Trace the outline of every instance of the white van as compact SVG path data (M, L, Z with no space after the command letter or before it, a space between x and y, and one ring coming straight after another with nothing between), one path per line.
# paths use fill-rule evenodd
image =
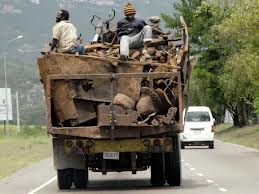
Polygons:
M212 115L211 111L209 107L201 106L191 106L186 110L185 108L183 114L184 125L184 129L183 133L180 134L181 142L181 148L184 150L185 146L192 145L208 145L210 149L214 149L214 129L213 129L215 122L215 120Z

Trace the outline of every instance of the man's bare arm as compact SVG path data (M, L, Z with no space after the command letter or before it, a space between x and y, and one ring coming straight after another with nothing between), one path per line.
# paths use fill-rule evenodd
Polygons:
M53 38L51 45L51 51L52 51L56 48L59 41L58 40Z

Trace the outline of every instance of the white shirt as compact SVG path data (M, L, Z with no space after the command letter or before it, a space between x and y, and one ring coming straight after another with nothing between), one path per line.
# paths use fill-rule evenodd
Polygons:
M62 20L54 25L53 30L53 39L57 39L59 41L57 51L60 52L65 52L69 50L70 48L75 46L77 41L77 30L74 25L67 21Z

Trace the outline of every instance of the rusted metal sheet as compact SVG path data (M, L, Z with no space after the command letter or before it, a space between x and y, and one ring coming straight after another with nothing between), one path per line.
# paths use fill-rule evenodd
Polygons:
M114 138L122 139L125 138L138 138L151 136L155 135L160 134L172 133L173 134L181 132L182 128L182 125L178 124L173 124L175 125L167 126L160 126L158 127L150 125L151 126L140 126L120 127L116 127L114 130ZM90 127L53 127L48 130L49 133L53 135L63 135L77 137L81 137L95 139L111 139L111 129L108 127L102 127L92 126Z
M128 73L108 74L93 74L69 75L51 75L47 77L49 78L55 82L59 82L65 80L69 80L71 83L74 80L80 81L81 80L98 79L99 77L110 80L112 77L119 80L120 77L131 77L136 79L135 77L139 78L139 79L144 76L148 76L153 79L164 78L171 79L178 76L179 75L179 71L178 73L170 73L172 72L164 73L166 72L161 73L157 72L158 73L138 73L134 74ZM73 90L73 87L69 86L70 94ZM69 120L76 121L74 120L78 120L73 118ZM73 124L73 126L77 124L76 123L75 121ZM76 111L76 115L78 116L78 114ZM66 85L65 83L62 85ZM125 120L126 122L126 118L125 116ZM157 96L159 96L158 93ZM83 100L80 98L79 98L79 99ZM162 100L164 99L162 98L161 98ZM161 101L160 105L162 103ZM166 104L170 105L167 103L166 103ZM165 95L164 93L163 96Z
M135 101L136 101L139 99L141 86L141 82L142 78L138 78L130 76L126 77L120 77L117 82L118 82L118 93L121 93L126 95ZM118 73L139 73L143 72L143 66L132 66L124 64L120 65L117 68Z
M79 99L74 99L74 103L76 108L77 114L77 115L76 119L70 121L71 125L74 126L78 125L80 124L91 120L97 118L97 115L92 102Z
M54 84L51 90L52 92L51 94L52 102L54 106L54 110L52 111L55 111L56 119L59 125L62 125L63 122L67 120L76 119L77 119L77 111L75 105L73 101L73 95L69 89L65 81L60 80Z
M133 110L127 109L126 109L120 106L116 105L114 107L116 126L130 126L137 125L138 114L139 113ZM112 119L111 118L112 115L111 114L110 106L102 104L100 105L99 105L97 110L98 118L98 126L110 126L111 124Z

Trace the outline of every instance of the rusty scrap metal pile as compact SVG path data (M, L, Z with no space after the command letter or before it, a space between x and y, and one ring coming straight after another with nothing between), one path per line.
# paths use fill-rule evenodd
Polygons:
M162 35L155 38L148 49L148 53L151 57L143 60L142 49L130 49L130 59L127 61L119 61L119 45L110 45L97 43L86 45L86 54L81 56L53 53L37 60L41 74L41 78L46 86L46 80L49 75L74 76L73 78L69 77L53 80L51 88L52 120L53 126L96 126L100 127L107 126L158 126L171 125L178 121L178 99L181 99L179 88L179 84L185 83L185 74L183 70L188 62L188 34L183 34L180 39L173 37ZM110 76L115 73L128 74L124 76L119 76L114 79ZM174 76L163 76L162 73L174 73ZM87 78L80 78L80 74L87 75ZM152 74L160 74L160 77L152 77ZM180 81L179 74L183 75ZM135 76L138 74L143 74L143 76ZM100 74L96 78L94 74Z
M178 99L177 77L172 78L162 78L156 79L142 78L137 84L140 84L140 92L133 96L122 91L116 94L113 100L113 108L116 125L121 126L144 125L151 125L155 126L170 125L174 123L178 105ZM145 60L142 54L142 49L130 49L130 59L128 63L132 62L136 65L142 65L141 71L146 73L155 72L176 72L181 68L181 64L184 53L184 45L182 39L169 39L168 36L161 36L154 39L147 51L151 57ZM88 56L103 57L119 60L119 45L113 45L95 44L86 46L86 52ZM107 105L101 103L97 105L97 114L98 126L107 126L111 125L111 108L109 104ZM123 63L118 62L117 66L123 66ZM128 84L136 84L128 81ZM134 89L137 90L138 86Z
M133 62L149 62L152 64L157 63L171 65L171 66L176 68L180 68L179 66L183 56L184 52L184 50L180 47L184 45L183 44L181 39L175 39L170 38L170 40L168 36L162 35L152 40L151 46L147 48L147 52L150 56L150 58L146 59L144 57L142 49L130 49L130 53L129 60ZM116 59L119 59L120 54L119 49L119 45L107 45L99 43L97 43L97 44L90 45L92 44L86 45L86 54L90 56L103 57L108 57Z

